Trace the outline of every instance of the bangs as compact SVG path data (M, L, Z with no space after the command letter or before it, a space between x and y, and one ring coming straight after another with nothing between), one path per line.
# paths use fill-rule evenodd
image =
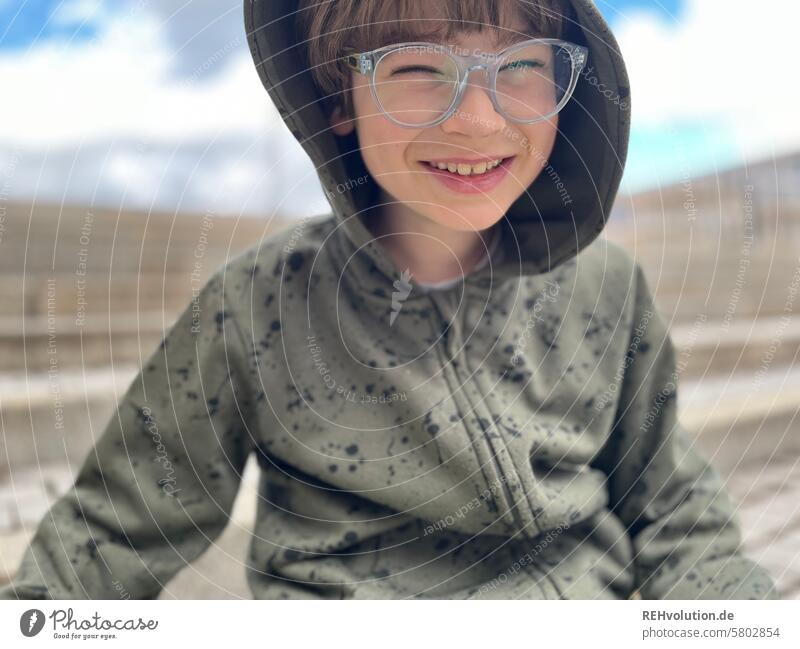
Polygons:
M471 33L491 30L496 37L496 45L500 47L531 37L560 37L562 16L557 13L551 3L539 2L521 2L517 0L449 0L438 2L427 0L398 0L391 2L373 1L360 2L350 23L349 33L343 39L345 46L364 51L394 43L416 41L445 42L451 40L459 33Z

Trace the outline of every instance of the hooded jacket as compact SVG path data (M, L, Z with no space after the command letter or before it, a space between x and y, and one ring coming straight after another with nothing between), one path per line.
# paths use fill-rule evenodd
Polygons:
M247 565L248 582L255 598L629 598L777 598L770 576L742 554L738 518L716 472L696 451L676 417L675 350L640 269L625 251L599 237L621 181L628 141L630 108L628 77L614 37L590 1L572 0L575 19L564 39L589 47L588 68L559 118L559 133L548 164L502 220L501 254L447 289L428 290L400 271L363 223L373 216L376 187L364 166L355 139L331 134L294 27L294 0L247 0L244 5L248 40L259 76L286 123L315 164L333 213L302 220L293 228L259 243L219 271L185 311L135 379L77 477L75 487L44 516L6 598L116 598L119 582L133 598L153 598L179 569L202 553L225 528L248 455L255 453L260 469L258 510Z

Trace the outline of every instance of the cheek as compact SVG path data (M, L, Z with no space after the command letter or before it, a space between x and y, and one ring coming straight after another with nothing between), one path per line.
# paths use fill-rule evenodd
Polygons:
M407 153L412 142L419 132L412 129L406 129L390 122L382 113L375 103L368 85L363 84L353 87L352 95L353 105L356 120L356 131L361 152L368 170L376 177L382 172L396 172L408 169ZM394 174L383 182L396 182L405 174Z
M360 151L368 171L379 183L384 184L396 175L389 172L397 171L402 160L397 142L391 136L380 122L385 121L380 118L366 118L359 120L357 128Z
M524 126L521 130L528 143L526 148L526 152L530 157L537 158L548 158L551 154L557 133L558 127L557 115L550 119L552 120L531 125Z
M406 154L410 141L406 130L392 124L380 115L362 116L357 121L356 127L361 154L368 170L381 184L402 182L406 174L398 173L408 169Z

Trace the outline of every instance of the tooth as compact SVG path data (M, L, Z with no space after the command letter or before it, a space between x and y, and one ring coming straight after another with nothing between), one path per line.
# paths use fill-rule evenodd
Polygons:
M471 174L472 166L468 164L461 163L457 165L457 172L459 175L466 176Z
M447 163L447 168L449 172L456 173L457 171L457 165L454 163Z
M482 174L486 172L487 168L487 163L483 162L480 163L476 165L473 165L472 169L472 173L475 174Z
M439 169L444 170L448 169L448 165L446 163L440 162L436 164L437 165Z

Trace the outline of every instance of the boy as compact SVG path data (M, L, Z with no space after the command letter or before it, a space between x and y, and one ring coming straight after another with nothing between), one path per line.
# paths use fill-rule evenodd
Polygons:
M770 576L742 555L737 519L715 471L694 452L676 418L673 347L638 266L620 249L599 238L622 175L629 128L629 84L614 38L590 2L456 0L387 2L376 0L245 1L246 25L256 68L285 121L315 163L334 214L304 221L233 261L206 285L197 308L188 309L134 382L70 492L44 518L7 596L115 598L120 582L132 597L155 597L172 574L199 555L224 529L248 453L255 452L261 471L259 509L246 571L256 598L777 598ZM156 434L175 471L167 481L152 448ZM588 64L595 83L581 76Z

